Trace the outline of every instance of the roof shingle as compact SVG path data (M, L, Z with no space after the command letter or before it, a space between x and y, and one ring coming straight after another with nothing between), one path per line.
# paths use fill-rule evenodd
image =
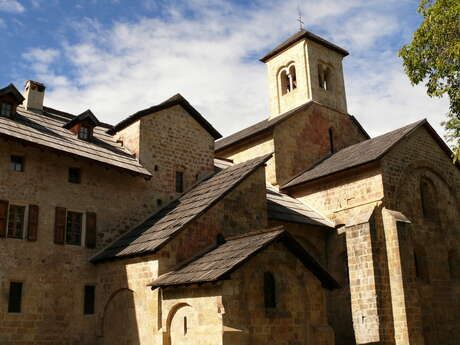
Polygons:
M111 259L153 253L165 244L187 224L207 210L259 167L263 165L273 155L269 154L243 163L232 166L219 172L208 179L198 184L177 199L173 201L140 225L122 236L93 257L90 261L95 262Z

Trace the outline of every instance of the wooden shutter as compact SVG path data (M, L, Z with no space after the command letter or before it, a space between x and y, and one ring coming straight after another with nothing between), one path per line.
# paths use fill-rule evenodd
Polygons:
M37 239L38 227L38 223L39 207L36 205L29 205L28 222L28 226L27 239L30 241L36 241Z
M7 226L7 219L9 202L4 200L0 200L0 237L4 238L5 236L6 238Z
M65 237L66 219L66 209L61 207L56 207L55 214L55 225L54 242L57 244L64 244Z
M92 212L87 212L86 215L86 247L89 248L95 248L96 246L96 238L97 228L96 224L97 222L96 213Z

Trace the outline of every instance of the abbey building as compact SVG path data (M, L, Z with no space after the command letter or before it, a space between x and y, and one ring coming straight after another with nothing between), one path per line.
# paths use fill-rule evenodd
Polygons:
M0 308L0 345L255 345L352 345L356 344L415 345L460 345L460 224L460 167L452 163L450 150L425 119L371 139L359 122L348 113L342 62L349 52L303 29L261 58L268 70L269 114L261 116L262 121L225 138L180 94L134 114L115 125L103 124L90 109L76 115L44 106L46 85L28 80L23 94L12 84L0 90Z

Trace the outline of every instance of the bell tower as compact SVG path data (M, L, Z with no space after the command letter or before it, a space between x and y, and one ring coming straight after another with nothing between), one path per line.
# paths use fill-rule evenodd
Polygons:
M343 74L342 59L348 55L347 51L306 30L302 29L259 60L267 65L268 74L270 105L270 119L281 115L312 100L343 113L347 113L346 99Z

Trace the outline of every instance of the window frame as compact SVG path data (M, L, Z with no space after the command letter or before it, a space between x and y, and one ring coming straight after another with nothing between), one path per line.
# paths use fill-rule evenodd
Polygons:
M91 136L91 132L89 127L85 126L80 126L80 127L77 134L78 138L82 140L89 140Z
M13 114L14 105L8 102L6 102L2 101L1 103L0 101L0 117L8 117L8 118L12 116ZM4 114L4 107L9 107L9 111L8 114Z
M17 155L10 155L10 171L19 172L24 172L25 170L25 156ZM16 167L20 164L20 170L16 169ZM17 161L15 162L14 160L16 159L20 159L20 163Z
M13 202L9 202L8 206L7 217L7 221L6 238L11 239L18 239L23 240L27 238L28 218L29 209L29 205L24 203L17 202L11 201ZM10 223L11 209L12 205L14 207L24 207L23 226L22 232L22 236L21 238L17 237L11 237L9 236L10 230Z
M66 209L66 219L64 233L64 245L68 245L78 247L85 247L86 239L86 212L82 210L72 209ZM68 221L69 213L78 213L82 215L81 222L80 244L69 243L67 240L67 233Z

